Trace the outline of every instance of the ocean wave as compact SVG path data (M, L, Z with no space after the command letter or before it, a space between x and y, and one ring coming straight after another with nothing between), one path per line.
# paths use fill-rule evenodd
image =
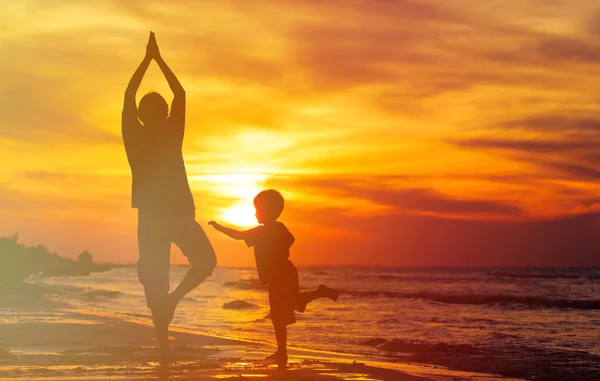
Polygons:
M600 275L596 274L572 273L539 273L499 272L495 272L493 271L486 274L495 277L531 279L578 279L591 280L600 279Z
M432 353L455 353L472 354L491 353L491 350L477 347L467 344L430 343L419 340L415 340L393 339L389 340L381 338L374 338L363 341L359 344L369 346L388 352L407 353L421 353L425 352Z
M244 290L265 291L267 290L267 287L263 286L258 279L253 278L251 279L239 279L235 281L228 281L223 283L223 286L232 288Z
M85 298L94 300L100 298L115 298L120 296L122 292L118 291L107 290L97 289L88 288L85 289Z
M597 378L597 365L600 361L600 357L581 351L576 351L557 349L546 349L520 345L504 345L501 340L491 340L489 345L473 345L461 343L447 343L441 342L433 343L417 340L372 338L359 344L377 348L382 351L403 357L412 362L433 364L460 370L496 374L513 378L558 381L591 380Z
M382 325L389 324L393 324L400 323L400 319L396 318L388 318L377 321L379 322L376 323Z
M477 275L467 276L468 275L458 276L441 276L434 274L426 274L418 275L404 274L400 275L388 274L362 274L354 276L354 278L360 280L390 282L420 283L467 283L481 280L481 276Z
M397 299L417 299L447 304L486 305L521 305L533 308L554 308L565 309L588 310L595 310L600 309L600 300L583 300L561 299L553 299L541 297L527 296L495 295L451 295L416 292L406 293L390 291L340 291L341 294L357 297L383 297Z
M258 306L254 304L241 300L235 300L235 301L224 303L222 307L224 309L239 309L254 308L258 308Z

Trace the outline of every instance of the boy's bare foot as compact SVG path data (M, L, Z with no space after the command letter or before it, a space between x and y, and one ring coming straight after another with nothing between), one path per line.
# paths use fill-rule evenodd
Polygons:
M277 357L275 359L279 369L285 369L287 366L287 361L288 359L287 352L279 352L279 351L275 353L277 353Z
M328 287L324 285L319 285L318 287L318 291L324 296L334 301L338 301L339 294L337 290Z
M279 368L285 368L287 363L288 358L287 356L287 352L280 352L278 349L276 352L265 358L265 360L274 360L277 364Z

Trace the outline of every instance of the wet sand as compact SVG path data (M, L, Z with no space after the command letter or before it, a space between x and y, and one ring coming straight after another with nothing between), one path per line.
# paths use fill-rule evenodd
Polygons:
M293 380L372 380L395 381L438 380L489 380L499 378L494 376L451 371L441 367L389 363L378 359L345 354L289 348L289 369L281 370L271 362L263 359L276 349L266 344L212 336L181 330L173 330L171 334L174 362L167 372L159 366L157 344L148 318L142 315L128 317L92 314L55 303L42 297L29 298L26 304L16 296L10 300L5 299L0 307L0 380L65 380L78 379L101 380L137 380L160 379L187 380L244 379Z

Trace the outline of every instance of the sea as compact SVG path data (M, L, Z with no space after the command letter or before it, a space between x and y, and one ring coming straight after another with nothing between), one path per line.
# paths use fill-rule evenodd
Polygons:
M432 364L453 369L498 374L509 377L543 380L600 380L600 268L401 268L379 267L300 267L299 272L301 290L313 290L322 284L340 290L339 300L319 299L311 303L303 314L297 313L297 323L289 328L288 345L300 348L355 354L379 361ZM210 278L183 299L173 320L173 326L203 334L274 344L275 340L269 314L267 289L260 285L254 268L218 268ZM76 310L114 315L123 319L151 319L134 265L81 277L33 277L30 282L41 284L51 290L51 297L72 306ZM174 265L171 270L171 284L173 289L183 277L188 268Z

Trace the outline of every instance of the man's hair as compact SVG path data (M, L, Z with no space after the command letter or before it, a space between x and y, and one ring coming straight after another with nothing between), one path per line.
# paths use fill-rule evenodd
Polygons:
M264 212L268 217L276 219L280 216L284 208L284 199L282 195L276 190L272 189L268 189L260 192L254 199L254 204L256 208Z
M141 121L146 123L152 120L158 120L167 119L168 115L168 104L162 96L156 92L149 92L148 94L144 95L140 101L138 109L138 114Z

